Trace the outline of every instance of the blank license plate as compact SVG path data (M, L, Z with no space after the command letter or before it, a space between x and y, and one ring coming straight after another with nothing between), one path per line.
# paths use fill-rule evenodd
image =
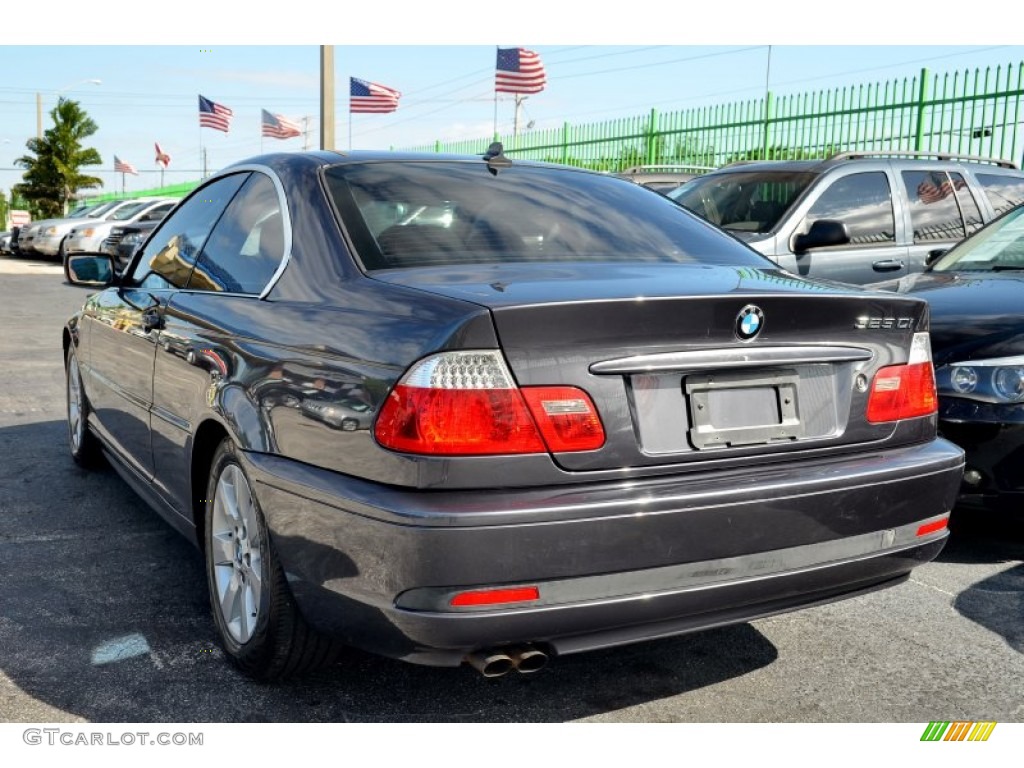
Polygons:
M754 374L704 374L686 377L684 385L690 410L690 440L696 449L741 446L799 439L802 435L797 398L797 375L794 371L761 372Z

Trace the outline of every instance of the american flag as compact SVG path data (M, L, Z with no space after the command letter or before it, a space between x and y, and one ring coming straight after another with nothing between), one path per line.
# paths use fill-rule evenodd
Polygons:
M125 173L129 174L138 175L138 172L134 166L128 163L122 161L116 156L114 156L114 168L115 172Z
M382 85L358 79L353 77L350 81L350 113L386 113L395 111L398 106L398 101L401 96L400 92Z
M280 139L286 139L299 136L303 133L297 124L281 115L276 115L271 113L264 109L262 113L261 128L262 136Z
M199 122L201 127L208 127L228 133L230 121L233 115L233 111L204 97L199 94Z
M163 151L158 143L155 143L155 147L156 155L155 162L161 165L165 169L168 167L172 157L167 153Z
M497 52L497 61L495 85L496 92L527 94L538 93L543 90L546 84L545 70L538 54L525 48L499 48Z

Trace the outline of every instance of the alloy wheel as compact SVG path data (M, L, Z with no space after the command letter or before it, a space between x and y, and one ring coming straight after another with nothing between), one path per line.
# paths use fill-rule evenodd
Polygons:
M233 639L240 644L248 642L254 634L259 617L263 572L263 550L264 544L250 487L242 469L234 464L228 464L218 478L213 505L210 556L216 590L216 602L224 623Z

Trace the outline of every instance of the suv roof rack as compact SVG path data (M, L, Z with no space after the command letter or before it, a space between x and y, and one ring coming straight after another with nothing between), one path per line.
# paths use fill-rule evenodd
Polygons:
M905 150L883 150L879 151L854 151L840 152L827 157L826 162L872 157L917 158L925 158L946 161L964 161L986 163L1005 168L1017 169L1017 165L1010 161L1002 159L980 156L941 152L929 152Z

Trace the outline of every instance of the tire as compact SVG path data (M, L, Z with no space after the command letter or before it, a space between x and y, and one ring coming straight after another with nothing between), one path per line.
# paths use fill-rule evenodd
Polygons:
M272 681L314 670L334 660L338 651L337 643L310 628L299 613L270 539L264 516L231 440L223 439L212 460L205 503L204 552L212 614L223 647L228 657L247 675L260 681Z
M72 345L68 351L66 361L66 398L69 445L72 458L82 468L92 469L102 465L103 459L101 447L98 440L88 428L88 417L90 410L74 348Z

